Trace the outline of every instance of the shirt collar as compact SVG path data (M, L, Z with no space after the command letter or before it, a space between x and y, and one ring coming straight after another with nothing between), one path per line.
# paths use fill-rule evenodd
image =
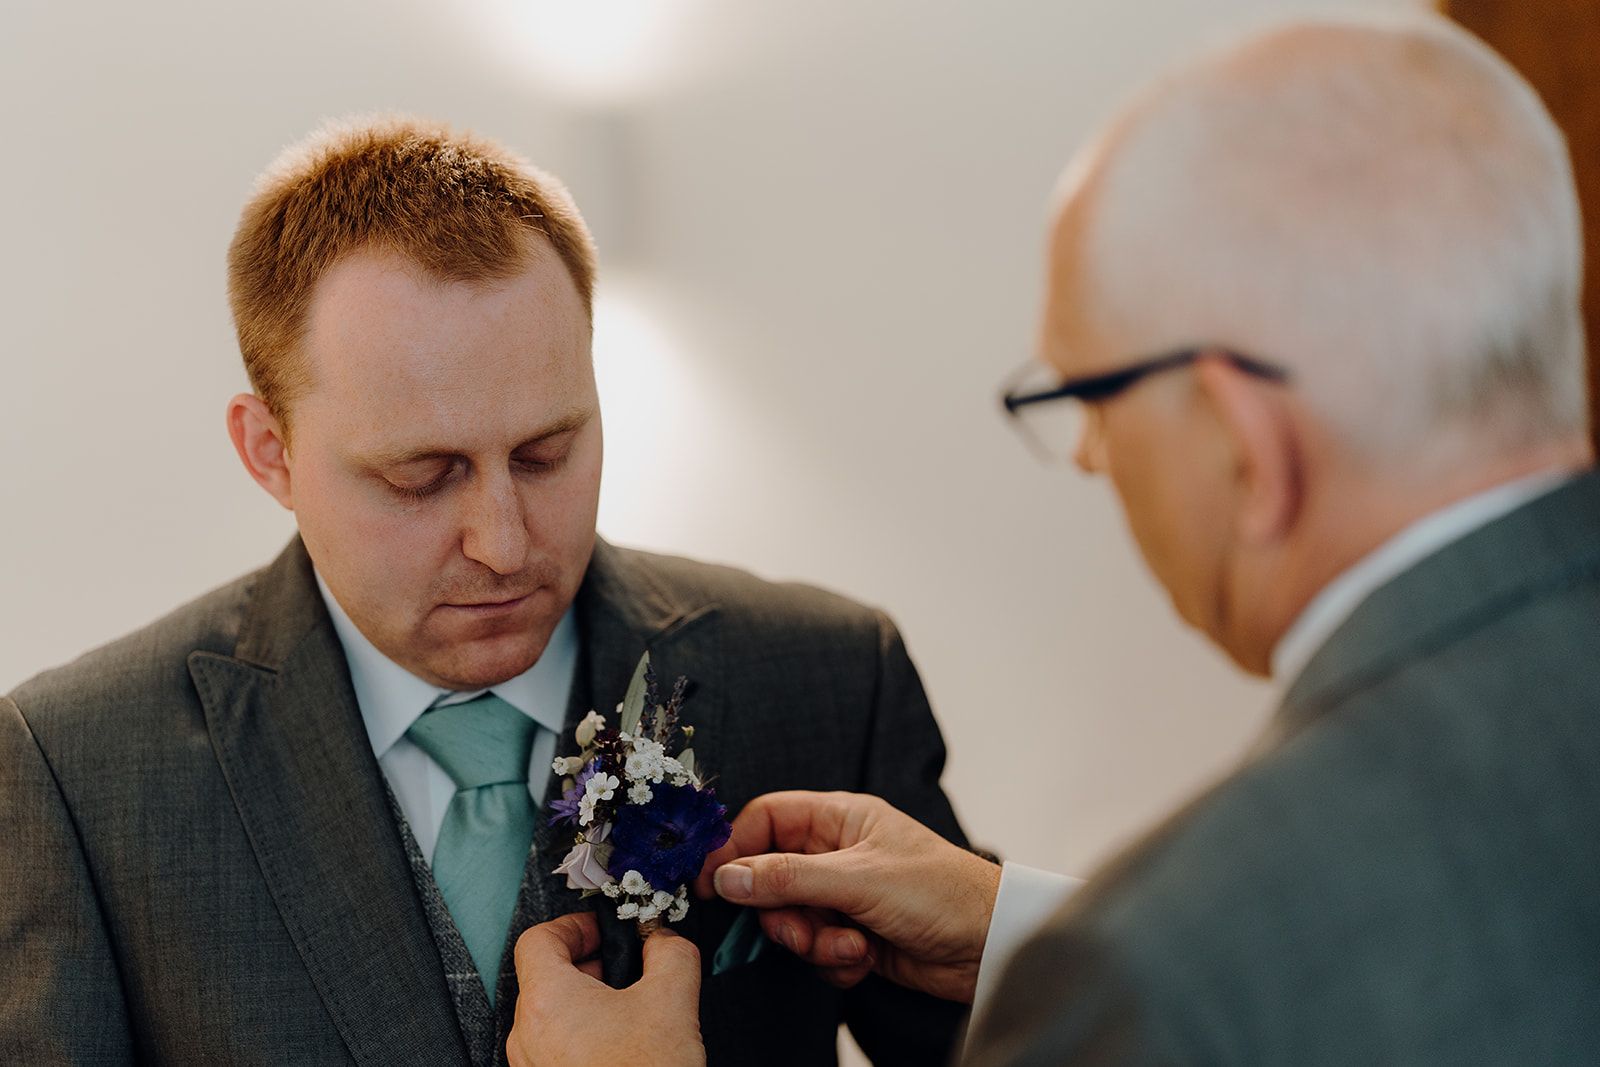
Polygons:
M560 620L539 660L524 673L487 689L472 691L456 691L440 688L410 673L378 650L346 614L318 572L316 582L346 657L358 707L374 753L380 760L424 712L433 707L463 702L490 690L543 727L558 734L563 728L577 661L578 643L574 611L571 606Z
M1281 638L1271 656L1272 678L1286 690L1321 647L1370 594L1417 563L1452 542L1558 487L1572 477L1567 470L1547 470L1506 482L1437 510L1409 525L1322 588Z

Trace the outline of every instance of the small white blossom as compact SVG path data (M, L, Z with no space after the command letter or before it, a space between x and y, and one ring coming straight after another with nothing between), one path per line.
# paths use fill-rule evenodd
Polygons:
M628 756L625 766L625 774L631 781L640 782L660 782L663 777L661 766L661 761L639 753L635 753Z
M675 902L675 898L673 894L663 891L658 890L653 895L651 903L659 911L664 911L671 907Z
M584 767L584 760L579 756L571 757L556 757L552 764L552 769L555 774L565 776L577 774Z
M654 919L659 915L660 909L652 903L647 903L637 907L637 918L642 921L646 921ZM619 907L619 917L626 918L620 914L621 910Z
M647 782L640 781L635 783L629 788L628 797L631 803L638 805L648 804L653 798L653 793Z
M632 750L626 760L625 773L632 780L645 780L658 784L677 766L676 761L666 756L663 744L645 737L630 738Z
M623 892L633 896L641 896L652 892L652 888L639 871L635 870L629 870L624 875L621 882Z
M686 786L692 784L694 780L688 775L677 775L670 782L675 786Z
M640 906L635 902L630 900L619 905L617 909L617 915L619 919L625 919L635 918L640 916Z
M668 913L668 920L672 922L679 922L686 916L689 910L689 903L685 895L680 892L679 896Z
M600 889L608 898L615 899L620 896L622 891L620 885L614 881L604 884Z
M615 776L597 773L586 782L585 795L580 799L579 810L579 826L588 826L595 818L595 807L598 802L611 799L620 783Z

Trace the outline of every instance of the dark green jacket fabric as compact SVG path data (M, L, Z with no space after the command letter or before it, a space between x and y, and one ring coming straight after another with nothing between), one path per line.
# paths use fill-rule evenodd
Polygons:
M298 540L273 564L0 699L0 1064L269 1064L466 1065L469 1056L347 673L347 665ZM767 584L735 571L600 545L576 604L582 651L561 752L572 748L571 728L590 706L613 707L646 647L666 680L686 674L695 684L685 718L698 728L694 749L732 813L758 793L791 787L879 792L956 841L962 833L938 784L945 751L914 669L893 626L882 614L810 588ZM844 995L782 951L714 978L708 965L736 910L718 902L695 904L681 929L698 943L707 966L701 1015L712 1065L831 1064L841 1020L880 1064L924 1065L945 1059L962 1011L876 982ZM640 969L638 937L602 910L607 980L626 984ZM553 875L536 888L538 919L586 906ZM544 827L535 843L548 871L566 850ZM514 972L498 999L508 1012L516 997Z
M1320 649L1287 694L1265 742L1243 768L1108 866L1018 954L972 1038L972 1065L1116 1064L1600 1064L1600 476L1588 473L1435 553L1373 593Z

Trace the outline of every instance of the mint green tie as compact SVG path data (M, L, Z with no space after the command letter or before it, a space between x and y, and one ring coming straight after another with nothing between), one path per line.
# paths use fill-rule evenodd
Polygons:
M476 965L492 1006L503 952L534 832L535 814L528 787L528 769L537 723L491 693L463 703L436 708L423 714L408 730L407 736L442 767L458 788L447 808L431 863L435 882Z

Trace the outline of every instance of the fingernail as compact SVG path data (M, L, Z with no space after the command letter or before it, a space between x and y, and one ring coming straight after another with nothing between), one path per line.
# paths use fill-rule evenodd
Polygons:
M850 962L856 962L866 955L867 947L864 939L858 936L844 935L837 939L835 946L836 956L843 961Z
M781 943L792 952L798 954L797 941L797 936L793 927L789 925L785 924L779 927L778 932L778 938Z
M748 867L736 865L726 865L715 871L714 884L719 895L731 901L741 901L749 899L753 894L753 873Z

